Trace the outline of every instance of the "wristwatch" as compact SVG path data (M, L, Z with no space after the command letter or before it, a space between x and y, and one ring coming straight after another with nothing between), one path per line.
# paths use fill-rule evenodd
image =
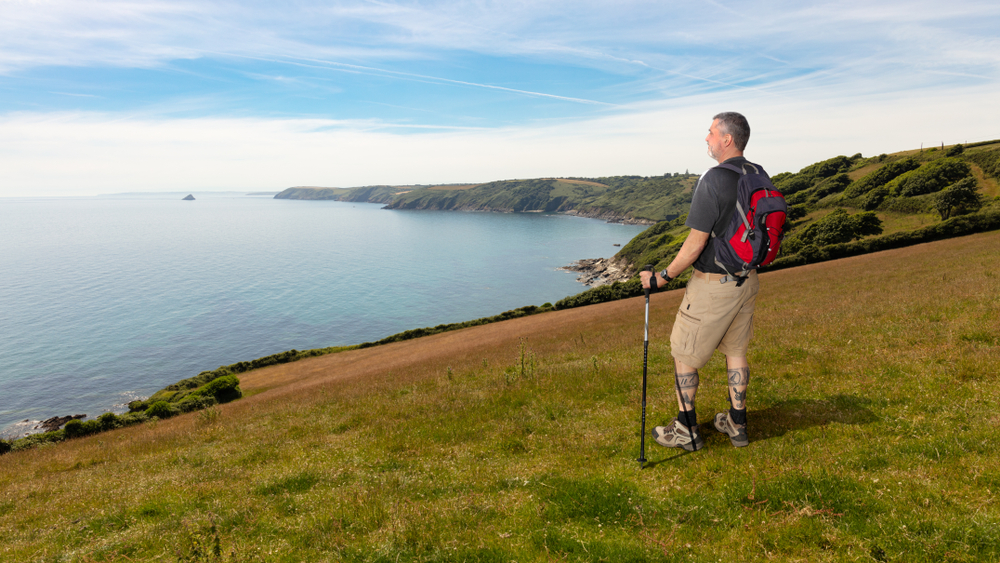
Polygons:
M674 279L669 276L666 268L660 272L661 277L663 277L668 283Z

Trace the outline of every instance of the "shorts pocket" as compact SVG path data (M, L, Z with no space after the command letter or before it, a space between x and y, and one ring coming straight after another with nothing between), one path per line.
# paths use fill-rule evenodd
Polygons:
M697 336L701 325L701 321L689 315L682 311L679 311L675 319L670 339L672 356L694 356L696 351Z

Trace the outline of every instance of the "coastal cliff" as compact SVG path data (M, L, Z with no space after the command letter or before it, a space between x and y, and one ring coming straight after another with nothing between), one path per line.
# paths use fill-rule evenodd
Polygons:
M407 191L408 188L383 185L351 188L305 187L307 186L287 188L275 195L273 199L324 200L332 200L352 202L390 203L397 194Z
M645 225L674 218L685 211L690 202L691 191L698 176L687 174L666 174L654 177L634 176L620 176L596 178L544 178L521 180L504 180L478 184L461 184L390 186L386 185L346 188L311 187L305 186L288 188L276 195L274 199L329 200L382 203L386 209L431 210L514 213L562 213L620 223Z
M690 202L691 190L697 177L693 175L667 175L654 177L622 176L602 178L546 178L523 180L503 180L459 188L445 189L433 187L410 191L394 198L387 209L420 209L466 211L563 213L615 222L638 224L650 224L675 217L685 211Z

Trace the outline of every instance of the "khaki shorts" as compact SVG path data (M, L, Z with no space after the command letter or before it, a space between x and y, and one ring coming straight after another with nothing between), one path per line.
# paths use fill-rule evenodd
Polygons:
M707 280L697 275L691 277L674 323L670 340L672 357L687 365L699 369L707 364L716 348L727 356L745 356L749 342L753 334L752 322L756 295L759 289L758 274L754 270L739 288L733 281L723 284L719 283L719 276L711 274L712 280Z

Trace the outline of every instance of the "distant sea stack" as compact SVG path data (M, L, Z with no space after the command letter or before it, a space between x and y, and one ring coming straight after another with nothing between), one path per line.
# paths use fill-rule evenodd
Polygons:
M194 201L195 199L193 195L191 194L188 195L181 200L185 201Z

